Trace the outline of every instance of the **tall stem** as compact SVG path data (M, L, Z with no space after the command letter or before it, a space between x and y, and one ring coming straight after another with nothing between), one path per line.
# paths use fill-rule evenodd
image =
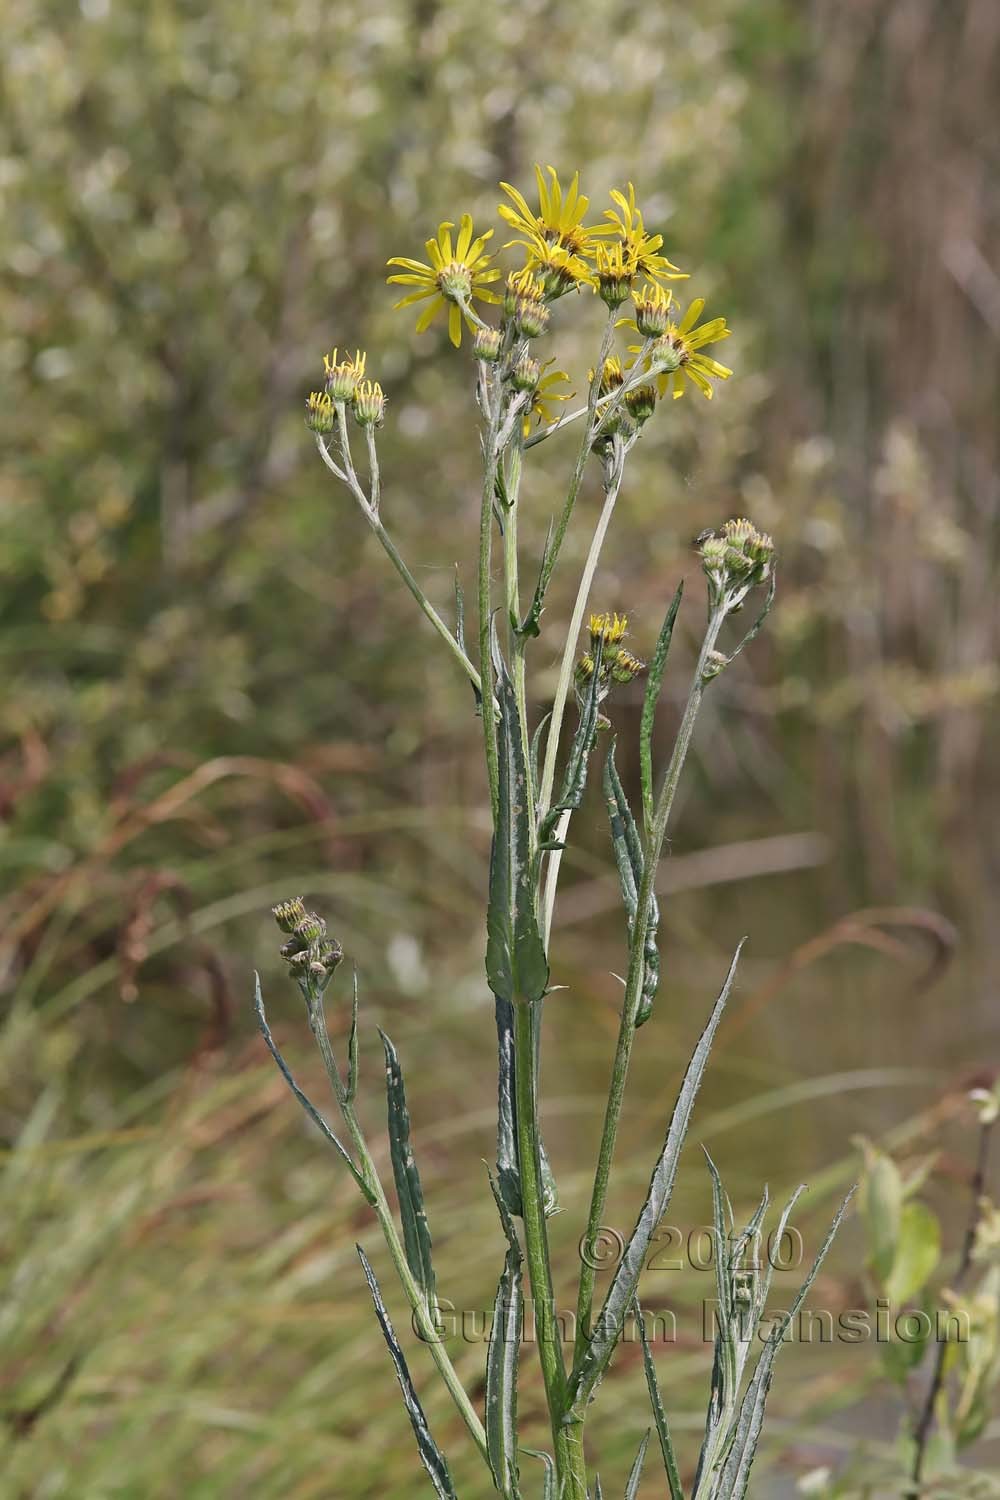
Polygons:
M478 568L478 612L480 671L483 687L482 711L485 751L493 819L495 824L499 802L499 761L495 718L489 707L493 694L493 674L491 654L491 608L492 532L498 458L497 441L502 416L502 395L498 378L488 383L489 406L484 455L484 473L481 505Z
M623 464L620 460L615 465L606 488L604 504L590 546L578 589L560 668L549 726L545 759L538 798L539 816L544 818L552 799L560 733L572 678L580 633L599 559L621 487ZM548 949L562 850L554 850L548 857L542 912L543 939ZM562 815L555 835L557 842L564 842L571 814L567 812Z
M644 849L644 868L630 940L630 951L625 994L592 1193L585 1244L594 1244L602 1223L642 989L645 963L645 944L659 860L673 803L705 688L704 672L708 656L714 649L726 612L720 604L711 611L680 725ZM596 1271L584 1256L578 1292L575 1364L579 1362L588 1342Z
M540 1363L555 1447L561 1495L568 1500L587 1500L586 1475L579 1431L574 1442L563 1422L566 1405L566 1376L559 1321L556 1315L544 1205L539 1132L534 1020L531 1006L520 1002L514 1005L515 1082L519 1164L526 1257L535 1312Z

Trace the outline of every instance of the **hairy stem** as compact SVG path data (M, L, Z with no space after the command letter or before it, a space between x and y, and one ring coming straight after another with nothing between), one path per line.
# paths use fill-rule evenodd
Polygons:
M626 987L587 1224L585 1244L593 1244L602 1223L642 989L645 963L645 944L659 860L673 803L705 688L704 673L707 658L714 649L726 612L721 604L711 611L684 711L644 849L644 870L632 929ZM578 1294L575 1363L580 1360L588 1342L596 1271L583 1257Z

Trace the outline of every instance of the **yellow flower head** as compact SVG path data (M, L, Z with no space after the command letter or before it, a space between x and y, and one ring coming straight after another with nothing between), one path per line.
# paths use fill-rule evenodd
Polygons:
M532 421L539 425L547 425L558 418L558 408L557 404L569 400L574 392L563 392L555 389L562 384L570 384L570 379L567 373L561 370L553 370L549 373L545 373L555 361L550 359L542 368L543 373L535 388L531 405L523 420L523 431L525 438L529 435Z
M606 651L609 646L618 646L627 633L628 619L627 615L602 613L600 614L591 614L589 620L589 630L592 646L595 651L602 640Z
M608 396L624 384L626 372L619 357L613 355L606 358L602 369L599 390L599 396ZM588 372L588 379L591 384L595 376L595 369L591 368Z
M618 209L605 210L605 218L609 220L613 232L617 231L632 261L635 275L641 274L654 281L686 279L689 273L684 273L660 253L664 237L659 234L648 234L645 230L642 212L637 206L634 186L630 181L627 196L617 189L612 190L610 195Z
M710 400L713 394L711 379L727 380L733 371L700 351L705 347L728 337L731 331L721 316L698 326L698 320L704 307L704 299L699 298L692 301L679 323L669 323L663 335L652 348L650 355L651 366L658 368L657 385L661 397L670 389L675 400L683 395L689 380Z
M545 302L545 288L542 282L536 278L530 269L526 268L518 272L508 274L503 305L505 314L514 319L520 332L527 338L538 337L548 329L551 314Z
M594 285L594 277L586 261L560 244L551 242L539 236L535 236L529 241L524 242L528 251L526 269L538 278L547 297L554 299L583 285Z
M355 418L362 427L382 426L384 419L386 398L380 384L366 379L358 385L354 397L353 409Z
M471 216L464 214L461 219L456 241L452 242L453 222L445 221L440 224L436 238L425 241L430 265L404 257L392 257L387 264L402 266L405 272L390 275L387 282L415 286L419 289L403 297L394 307L401 308L425 299L432 299L421 313L416 326L417 333L425 331L440 311L448 309L449 338L457 348L461 342L463 315L471 330L476 326L469 312L473 299L494 303L501 300L488 286L503 273L490 265L491 257L484 248L493 233L491 229L475 239Z
M353 359L346 350L342 361L339 357L339 350L335 348L330 356L324 356L324 367L326 379L326 387L334 401L351 401L358 384L364 376L366 363L366 353L356 349Z
M500 203L498 213L522 238L507 242L524 244L531 250L531 242L538 238L552 245L557 245L575 256L592 254L595 237L607 235L614 232L610 226L587 226L582 223L590 200L579 193L579 173L575 174L565 195L554 167L548 166L548 183L540 166L536 164L535 171L539 201L538 212L533 211L519 190L506 182L499 184L513 205Z
M331 432L334 426L335 416L332 398L328 393L312 391L306 400L306 424L312 431L322 434Z
M673 302L673 293L654 283L647 283L641 293L637 293L634 298L635 314L634 325L643 337L659 337L665 332L670 320L669 315Z

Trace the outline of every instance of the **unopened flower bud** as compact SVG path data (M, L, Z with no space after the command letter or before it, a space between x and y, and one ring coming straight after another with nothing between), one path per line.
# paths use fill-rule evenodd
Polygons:
M500 359L502 343L502 338L499 330L492 327L483 327L476 330L473 345L473 352L476 359L489 363L495 363Z
M634 264L631 256L624 248L620 241L610 246L598 243L596 252L598 294L612 312L620 307L630 297L634 270Z
M515 390L523 392L532 392L537 388L541 372L541 368L539 362L529 356L523 356L516 364L511 373L511 380Z
M386 398L379 383L366 380L359 384L355 392L353 408L355 419L363 427L380 427L384 421Z
M643 384L632 389L626 393L625 400L626 406L630 415L640 427L651 417L655 409L656 401L656 391L654 386L650 384Z
M310 393L306 403L306 424L309 429L319 434L326 434L332 432L335 420L335 416L333 402L329 394L314 391Z
M627 684L645 670L646 664L622 646L615 654L610 667L612 679L619 684Z
M729 659L722 651L712 650L707 657L702 672L702 682L709 682L719 675L724 668L729 664Z
M315 913L306 912L303 917L295 926L292 935L302 947L306 947L313 943L317 942L326 935L326 925L323 919Z

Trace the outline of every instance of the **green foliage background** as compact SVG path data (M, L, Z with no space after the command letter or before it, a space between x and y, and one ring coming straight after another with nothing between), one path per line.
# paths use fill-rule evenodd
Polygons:
M331 345L363 346L391 401L382 440L386 522L436 603L448 609L456 561L470 569L479 507L469 360L392 312L384 260L416 252L440 218L492 216L499 177L528 185L534 160L581 172L595 202L629 176L673 256L732 325L733 378L710 407L688 399L662 416L634 460L599 579L600 605L630 610L638 651L650 646L696 531L744 509L777 537L783 563L778 608L702 725L674 842L677 896L664 913L675 999L649 1030L617 1209L627 1219L724 949L750 930L749 989L764 999L790 953L855 910L907 908L904 951L834 952L782 990L723 1056L700 1130L721 1130L736 1178L821 1176L815 1211L850 1171L848 1138L937 1106L996 1048L995 860L983 811L996 792L998 407L1000 14L991 0L617 4L341 3L8 0L0 78L0 438L2 875L0 1068L8 1295L0 1312L3 1492L16 1496L404 1496L415 1469L352 1249L369 1227L271 1074L251 1033L249 972L261 967L278 1029L310 1078L299 1011L280 978L266 906L302 888L360 964L370 1017L389 1023L404 1059L443 1278L457 1306L487 1307L502 1253L477 1164L490 1151L491 1025L481 964L486 825L476 729L466 690L312 449L300 405ZM569 993L549 1003L551 1135L567 1207L560 1230L569 1278L613 1016L619 931L603 917L611 867L597 811L583 826L556 952ZM839 1349L785 1398L784 1418L848 1408L869 1376ZM584 526L568 540L537 656L534 703L545 704ZM600 1426L612 1470L633 1446L638 1368L623 1359ZM567 460L552 442L528 484L526 546L540 545ZM706 1353L697 1338L677 1354L669 1398L697 1425ZM599 306L560 339L578 383L596 350ZM791 1471L848 1439L836 1422L791 1450ZM913 987L926 943L952 963L936 989ZM692 1164L677 1212L702 1223L706 1188ZM435 1394L428 1409L446 1449L455 1424ZM459 1362L472 1384L484 1351L472 1343Z

